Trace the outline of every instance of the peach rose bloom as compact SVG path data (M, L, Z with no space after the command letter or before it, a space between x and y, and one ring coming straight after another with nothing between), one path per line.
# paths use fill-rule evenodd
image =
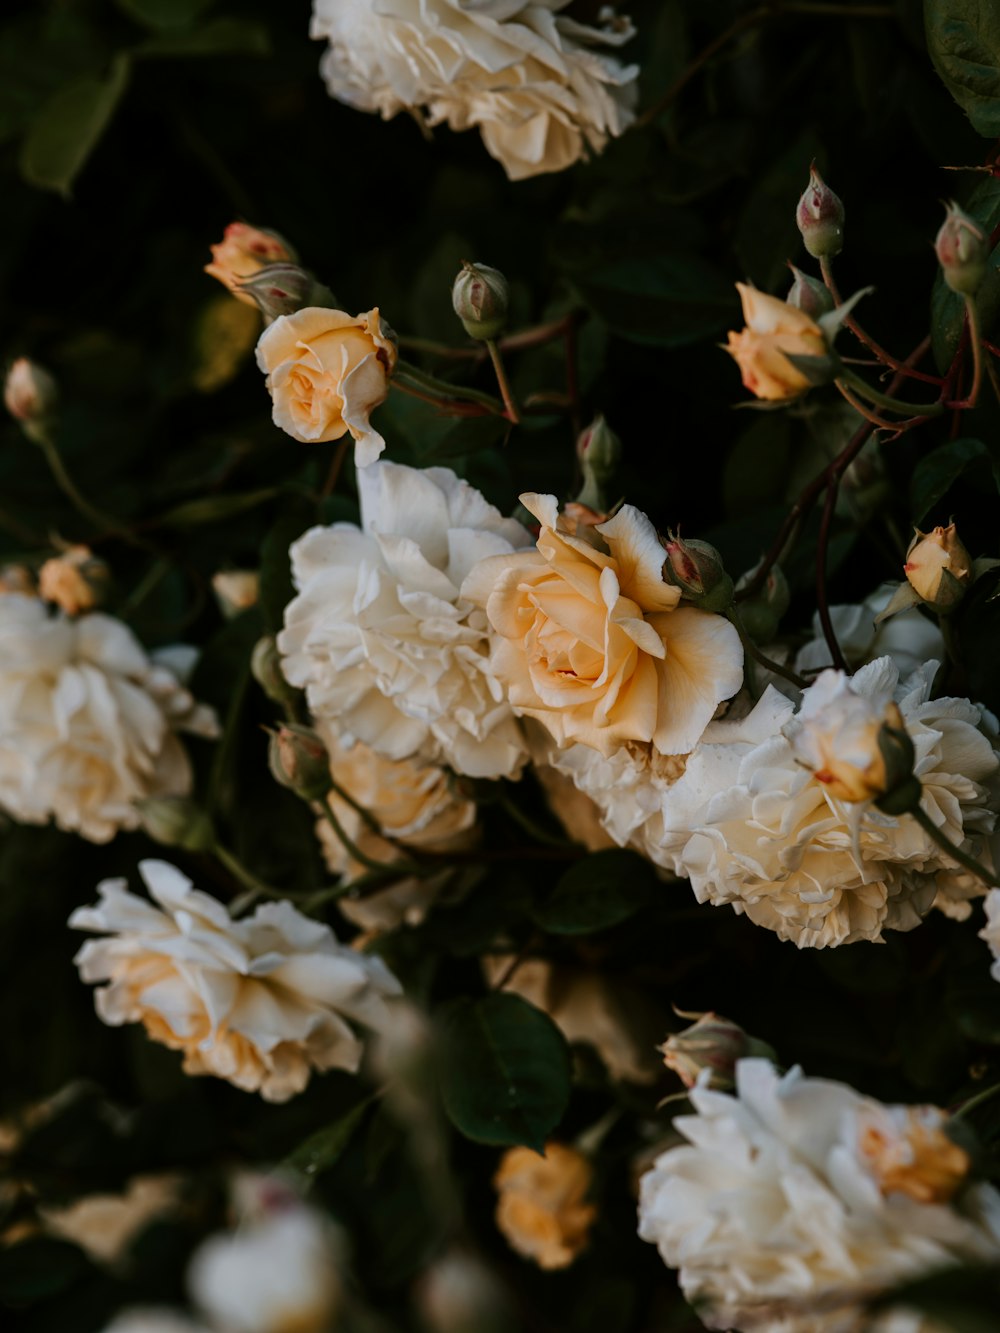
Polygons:
M337 440L349 431L356 442L355 463L362 468L375 461L385 448L385 440L369 424L369 413L388 396L389 380L397 359L396 346L384 329L377 309L353 317L341 311L318 307L308 307L277 319L263 332L257 346L257 364L267 375L267 386L272 396L274 423L294 438L305 443Z
M822 329L809 315L785 302L761 292L750 286L736 283L742 302L746 327L740 332L729 331L726 349L739 365L744 386L760 399L776 401L800 396L813 386L808 377L789 360L787 355L825 357L829 351Z
M917 529L908 549L904 572L910 585L922 600L945 610L960 599L969 583L973 567L971 557L956 533L956 524L952 523L945 527L937 526L928 534ZM946 574L951 576L951 580L944 579Z
M241 222L233 222L226 227L222 242L211 246L212 262L204 267L204 272L217 279L241 302L255 307L254 298L238 290L240 280L251 276L266 266L277 263L295 262L296 255L283 239L273 232L262 230Z
M513 712L539 719L561 748L579 742L608 755L627 742L650 742L663 754L689 753L720 704L741 687L743 655L736 630L724 617L680 604L680 590L662 581L664 550L650 519L631 506L624 506L612 519L595 527L606 551L563 531L555 497L526 493L520 500L542 525L536 549L483 559L463 583L462 596L485 607L492 631L491 669L505 687Z
M568 1267L584 1248L597 1211L595 1206L584 1202L593 1174L589 1160L576 1150L554 1142L546 1144L544 1157L528 1147L515 1147L505 1152L493 1181L499 1195L496 1213L496 1225L513 1249L548 1270Z

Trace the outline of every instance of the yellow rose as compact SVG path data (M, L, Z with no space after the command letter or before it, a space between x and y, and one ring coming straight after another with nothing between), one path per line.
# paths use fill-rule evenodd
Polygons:
M739 333L730 330L725 348L739 365L744 386L760 399L783 400L804 394L812 385L812 381L788 359L787 354L798 356L827 357L828 349L822 329L810 316L783 301L738 283L746 327Z
M368 414L385 400L397 355L396 346L383 328L377 308L355 317L334 309L308 307L275 320L261 336L257 346L257 365L267 373L267 385L273 400L273 421L292 437L303 442L320 442L339 439L349 430L356 442L355 463L362 468L375 460L385 448L385 440L369 425Z
M489 557L477 563L463 585L462 596L485 607L492 631L491 670L503 684L514 712L539 719L562 748L578 741L608 755L627 742L651 742L664 755L690 752L721 702L737 692L742 682L742 652L735 628L721 616L679 605L681 590L663 582L664 549L650 520L631 506L625 506L610 520L596 526L603 550L565 531L554 497L527 493L520 500L542 525L536 549Z
M204 267L205 272L219 281L244 304L256 305L252 297L238 290L238 281L250 276L269 264L294 262L296 257L290 246L276 233L259 229L241 222L233 222L226 227L222 242L211 246L212 262Z
M941 610L948 609L960 600L968 584L972 568L972 560L963 544L957 536L955 523L947 527L937 526L927 535L917 530L908 550L904 570L908 582L921 599Z
M569 1266L586 1244L589 1230L596 1215L596 1207L584 1202L593 1174L589 1161L576 1150L554 1142L546 1144L544 1157L527 1147L512 1148L504 1154L493 1182L499 1193L496 1215L497 1226L512 1248L544 1269L556 1269Z

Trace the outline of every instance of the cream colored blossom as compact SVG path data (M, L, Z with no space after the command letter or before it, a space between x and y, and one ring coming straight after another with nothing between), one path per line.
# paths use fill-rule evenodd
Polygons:
M105 880L98 886L101 902L95 907L77 909L70 918L70 927L101 933L105 938L86 942L75 957L84 981L104 983L94 996L98 1014L110 1026L140 1021L153 1039L184 1053L184 1072L220 1076L246 1091L259 1091L267 1101L284 1102L307 1086L312 1069L358 1069L363 1042L346 1020L376 1029L390 1021L389 1001L400 992L399 984L381 961L339 944L327 926L303 916L287 901L262 905L248 918L232 921L221 903L196 889L176 868L162 861L141 861L140 874L159 907L128 892L125 880Z
M984 903L986 918L986 924L978 936L986 941L994 958L991 968L991 974L995 980L1000 981L1000 888L993 887L988 891Z
M460 589L469 571L482 559L529 544L530 537L518 523L502 517L474 488L446 468L417 469L382 461L358 473L362 526L345 523L311 529L291 547L293 577L299 594L285 610L285 628L277 638L285 676L292 685L305 689L314 718L335 728L346 745L359 739L388 759L420 758L477 777L514 776L524 760L524 738L490 666L486 616Z
M223 616L231 618L257 604L260 592L260 575L258 571L250 570L223 570L214 574L211 581L213 590Z
M898 585L884 582L859 604L842 604L829 607L833 629L848 665L855 669L881 656L890 656L898 669L900 678L905 678L930 659L941 660L944 650L943 638L939 627L933 619L916 608L901 612L876 624L876 616L887 607ZM794 670L799 674L813 674L833 664L817 612L812 623L813 638L800 649L794 658Z
M0 809L24 823L54 822L95 842L106 842L120 829L135 829L141 821L134 802L153 796L189 794L192 780L189 762L175 731L184 730L207 737L218 734L214 712L197 704L181 682L193 661L193 650L169 649L149 657L125 623L97 612L72 620L59 613L52 614L41 599L12 593L0 597Z
M404 109L422 117L428 125L447 124L453 131L479 127L485 147L514 180L563 169L624 131L633 119L638 67L624 65L610 53L634 34L629 20L615 16L609 7L598 14L597 25L581 23L563 12L569 0L359 0L314 0L311 35L330 41L320 67L331 95L360 110L377 111L386 120Z
M908 582L922 600L940 609L947 610L958 602L971 582L973 567L970 555L957 535L955 523L946 527L938 526L926 534L917 529L908 549L904 569Z
M388 760L360 741L347 748L330 727L320 728L335 783L370 815L385 836L380 836L354 806L332 789L327 798L350 840L368 859L389 864L406 854L400 848L413 847L428 852L443 853L467 850L475 840L476 805L454 791L454 780L439 766L412 759ZM355 899L338 898L338 906L345 917L365 930L392 930L403 922L418 925L450 875L447 871L440 875L403 878L379 892ZM351 878L364 873L365 866L355 861L324 816L316 824L326 864L333 873Z
M721 701L736 693L742 681L742 651L735 628L721 616L680 605L680 590L663 582L664 550L650 520L632 506L625 506L610 520L596 526L607 552L561 530L556 498L528 493L520 500L542 525L536 549L481 561L466 581L462 594L485 607L493 633L492 670L503 683L514 712L539 720L561 748L579 742L609 755L628 742L649 742L664 755L690 751Z
M843 672L829 670L822 673L804 694L799 712L784 725L784 734L791 744L795 757L809 769L832 798L849 803L866 802L885 795L899 778L889 771L882 742L885 728L904 731L902 716L891 696L891 681L882 693L870 694L856 692Z
M527 1147L510 1148L503 1156L493 1182L499 1194L495 1222L510 1245L520 1254L548 1270L568 1267L586 1245L590 1228L596 1216L596 1206L585 1202L594 1174L588 1159L575 1149L550 1141L546 1145L544 1156Z
M272 264L294 262L296 256L286 242L274 232L257 228L241 222L233 222L226 227L221 242L211 246L212 262L204 267L204 272L217 279L240 301L252 306L256 305L252 297L239 290L240 280L251 276L264 267Z
M134 1239L154 1221L177 1210L180 1190L180 1177L173 1175L144 1175L133 1177L122 1194L85 1195L67 1206L39 1208L39 1216L48 1233L78 1245L96 1262L113 1265L123 1257Z
M120 1312L105 1329L103 1333L209 1333L203 1324L195 1322L180 1312L165 1308L153 1307L130 1307Z
M325 1215L308 1206L278 1177L246 1176L237 1182L238 1225L235 1231L211 1236L193 1255L186 1279L192 1298L215 1327L231 1333L329 1333L342 1296L335 1236Z
M748 1058L737 1065L737 1092L733 1095L698 1087L689 1096L697 1114L675 1118L674 1126L689 1142L665 1151L640 1181L639 1236L657 1245L666 1265L678 1269L681 1288L709 1328L774 1333L860 1333L868 1328L929 1333L933 1324L899 1313L883 1322L868 1321L861 1303L897 1284L955 1264L1000 1261L1000 1193L991 1186L971 1182L968 1156L947 1137L943 1113L932 1107L892 1107L864 1097L841 1083L804 1077L798 1067L781 1076L769 1061Z
M256 355L259 368L266 373L273 404L273 418L276 425L297 440L308 443L338 440L349 431L355 442L355 463L360 468L370 464L381 455L386 443L369 421L370 413L386 399L397 356L396 346L382 322L377 308L354 317L341 311L319 307L308 307L274 319L259 338Z
M79 545L65 548L61 554L48 560L41 566L38 576L38 593L45 600L53 603L69 616L75 616L95 608L108 577L108 570L104 562L96 558L87 546Z
M743 384L758 398L777 401L800 396L810 389L813 382L788 359L788 355L820 358L827 355L827 343L822 328L806 313L748 285L736 283L742 302L746 327L740 332L730 331L725 349L736 360L741 372Z

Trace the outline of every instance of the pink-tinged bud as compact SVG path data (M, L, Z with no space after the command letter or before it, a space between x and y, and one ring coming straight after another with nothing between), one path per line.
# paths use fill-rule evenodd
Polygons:
M235 222L226 227L222 242L211 246L212 262L204 267L204 271L221 282L240 300L248 304L255 304L252 297L238 290L240 280L251 276L267 265L295 263L297 256L293 248L275 232L257 228L241 222Z
M610 428L601 414L577 438L576 450L583 477L583 485L574 502L584 507L600 513L608 508L607 488L615 473L621 456L621 440Z
M27 429L33 425L46 423L53 416L58 399L57 383L50 373L27 358L21 356L11 364L7 374L4 391L4 402L9 413Z
M321 800L332 788L329 755L325 745L316 733L303 726L282 724L270 735L269 754L269 765L272 775L278 782L306 800Z
M719 552L708 543L694 539L682 540L680 536L671 532L663 543L667 555L663 568L663 577L666 582L680 588L684 599L702 609L717 612L725 611L732 603L734 591L733 581L726 572Z
M948 611L960 601L972 580L973 565L970 555L957 536L955 523L944 527L938 526L925 535L918 528L908 550L904 570L908 582L923 601L939 611Z
M38 591L41 597L57 605L66 615L75 616L93 609L105 599L110 582L110 572L106 563L93 555L89 548L81 545L69 547L62 554L47 561L40 568L38 578Z
M467 334L477 340L492 340L500 334L506 325L509 302L509 287L505 276L496 269L481 264L465 262L454 282L452 292L453 307Z
M842 251L845 213L841 200L824 182L813 163L810 169L809 183L799 201L796 212L796 222L807 250L814 258L833 257Z
M231 619L258 603L260 587L260 574L256 571L242 570L218 571L212 578L212 587L223 618Z
M835 304L833 296L824 283L806 274L793 265L789 265L793 274L794 280L785 302L798 309L815 321L834 310Z
M707 1086L717 1090L731 1089L735 1084L735 1068L738 1060L755 1055L774 1060L774 1052L768 1045L750 1036L734 1022L715 1013L685 1014L678 1010L680 1017L695 1017L697 1021L682 1032L672 1035L660 1048L665 1065L678 1076L687 1088L695 1087L704 1071L709 1071L706 1077Z
M333 293L305 269L290 263L276 263L260 268L253 274L238 281L231 290L242 299L248 299L257 306L268 326L282 316L293 314L307 307L334 308L336 303Z
M978 289L986 273L989 257L989 242L984 229L952 201L946 207L946 218L937 235L935 242L935 252L941 266L945 283L951 290L966 295L973 295Z

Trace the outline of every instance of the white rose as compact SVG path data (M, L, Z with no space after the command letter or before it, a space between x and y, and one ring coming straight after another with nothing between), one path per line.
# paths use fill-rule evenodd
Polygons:
M986 918L986 925L979 933L979 937L985 940L989 947L994 959L991 969L991 976L1000 982L1000 888L991 888L987 894L984 903Z
M429 125L448 124L453 131L479 127L485 146L514 180L567 168L591 149L598 152L633 121L638 66L625 66L606 52L634 35L629 20L602 13L597 27L578 22L561 13L571 0L357 0L314 0L311 36L330 41L320 67L331 95L358 109L378 112L387 120L403 109L422 114Z
M99 884L100 904L73 912L69 926L108 936L85 943L75 958L84 982L107 982L94 994L98 1015L111 1026L140 1021L152 1038L184 1053L184 1072L220 1076L246 1091L259 1091L267 1101L284 1102L307 1086L312 1068L357 1070L363 1043L346 1019L376 1030L390 1021L390 1001L402 988L382 962L340 944L327 926L303 916L287 901L261 905L248 919L232 920L220 902L198 890L174 867L162 861L141 861L140 873L159 907L128 892L124 880L106 880Z
M201 1323L197 1324L180 1312L164 1308L148 1307L133 1307L121 1311L105 1329L103 1333L209 1333Z
M882 584L860 604L833 605L830 610L834 631L848 665L855 669L881 656L889 656L897 666L901 678L905 678L930 659L941 660L944 650L943 636L936 622L916 608L896 614L876 625L875 618L889 603L898 585L890 582ZM798 674L810 674L833 665L817 612L812 625L813 638L801 648L795 658L794 669Z
M192 776L187 756L175 733L181 729L205 736L216 736L218 729L213 710L197 705L181 682L192 661L188 650L166 650L150 658L125 623L98 612L73 619L50 611L41 599L12 593L0 598L0 807L20 822L43 823L53 818L58 826L95 842L107 842L120 829L136 829L140 821L134 802L154 796L184 796L191 791Z
M1000 1194L991 1186L969 1182L970 1158L944 1133L945 1116L934 1107L887 1107L833 1081L806 1078L797 1067L783 1076L766 1060L744 1059L737 1064L735 1095L697 1088L689 1096L697 1114L673 1121L689 1145L667 1149L640 1181L639 1235L657 1245L666 1265L679 1269L680 1286L709 1328L780 1333L859 1333L868 1326L860 1303L895 1284L953 1264L1000 1261ZM930 1333L932 1325L901 1315L874 1326L885 1332Z
M518 523L504 518L474 488L446 468L417 469L381 461L358 473L362 526L343 523L311 529L291 547L293 575L299 594L285 610L285 626L277 641L288 682L305 690L313 716L335 728L348 746L357 738L388 759L419 757L476 777L514 776L524 760L524 738L490 666L486 615L459 591L467 574L481 559L530 544L530 537Z

